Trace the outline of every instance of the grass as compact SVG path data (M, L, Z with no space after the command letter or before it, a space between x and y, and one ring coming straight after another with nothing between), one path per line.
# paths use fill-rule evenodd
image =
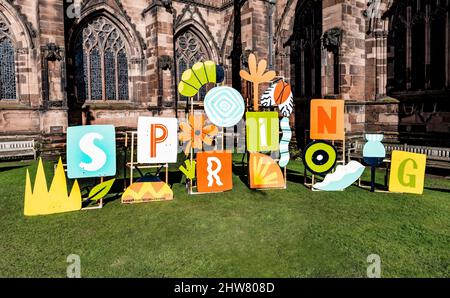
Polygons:
M84 211L40 217L23 217L23 199L25 167L0 170L0 277L66 277L67 255L78 254L81 258L82 277L365 277L368 264L366 260L368 255L377 253L381 257L383 277L450 277L450 180L427 178L424 196L401 194L373 194L353 186L345 191L336 193L312 192L302 185L303 168L298 161L290 164L288 190L259 192L248 190L243 177L234 176L234 190L228 193L196 196L188 196L178 173L171 175L175 180L173 186L176 197L174 201L123 206L115 195L102 210ZM47 174L53 173L53 165L46 163ZM33 181L36 168L34 163L30 168Z

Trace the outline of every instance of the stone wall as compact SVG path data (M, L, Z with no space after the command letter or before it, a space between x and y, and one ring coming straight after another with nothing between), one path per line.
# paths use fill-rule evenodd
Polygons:
M175 39L185 30L192 28L202 39L211 59L224 66L226 73L225 84L233 84L232 55L254 52L260 59L269 59L269 44L272 43L274 51L274 67L278 74L294 84L298 83L294 71L296 61L292 61L290 43L297 10L305 0L277 0L272 21L274 40L269 40L268 2L263 0L246 0L240 9L240 25L242 49L236 49L234 42L235 26L233 0L214 1L202 0L193 1L175 0L168 4L159 0L74 0L74 4L81 7L80 16L70 20L65 11L67 7L62 0L0 0L0 18L6 19L10 25L11 35L15 37L18 101L0 101L0 137L16 135L45 136L64 133L69 123L69 117L75 122L87 124L114 124L125 129L136 127L138 117L142 115L156 115L171 116L176 114L177 95L175 53ZM437 101L437 107L411 103L410 97L400 98L400 102L387 96L388 61L387 36L389 29L389 19L380 16L389 9L390 0L379 0L380 15L364 16L373 1L353 0L322 0L322 33L334 28L342 29L342 38L339 48L339 92L334 91L334 55L330 50L322 48L321 83L322 95L346 100L346 129L349 136L360 136L365 132L380 132L426 136L430 132L441 138L450 132L450 119L448 105L444 99ZM121 103L103 102L80 103L79 111L74 108L73 37L88 19L100 15L113 19L126 37L130 53L129 66L130 101ZM296 122L307 122L306 109L298 112ZM447 85L450 85L450 53L446 56L447 72ZM242 83L244 96L248 96L247 85ZM450 28L446 35L450 41Z

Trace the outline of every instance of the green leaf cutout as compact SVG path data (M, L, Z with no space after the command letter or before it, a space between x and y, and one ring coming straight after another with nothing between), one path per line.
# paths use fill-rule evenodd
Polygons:
M111 179L111 180L101 183L94 187L92 189L89 194L89 198L88 199L92 201L97 201L103 198L108 194L112 187L116 179Z
M196 162L196 161L191 162L190 160L186 160L185 163L186 167L185 167L181 165L179 168L179 169L187 178L191 180L195 178Z

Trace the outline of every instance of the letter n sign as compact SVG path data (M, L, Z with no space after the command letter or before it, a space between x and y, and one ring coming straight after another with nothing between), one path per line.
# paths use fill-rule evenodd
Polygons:
M165 163L175 163L177 159L178 139L177 135L178 131L178 120L174 118L142 117L140 117L138 123L138 146L137 157L138 163L146 164Z
M332 100L316 99L311 101L311 109L310 138L313 140L342 140L345 138L344 119L344 100Z
M68 176L70 179L113 176L116 175L116 139L114 126L110 125L91 125L89 126L68 127L67 132L67 166Z
M221 192L231 190L233 186L232 181L232 154L229 152L199 152L197 155L197 183L198 191L202 193Z

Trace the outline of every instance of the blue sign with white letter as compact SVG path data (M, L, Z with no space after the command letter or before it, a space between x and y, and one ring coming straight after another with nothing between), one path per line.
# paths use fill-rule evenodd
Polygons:
M97 177L104 177L116 175L116 152L115 129L113 125L94 125L90 126L69 127L67 130L67 165L68 177L71 179Z

